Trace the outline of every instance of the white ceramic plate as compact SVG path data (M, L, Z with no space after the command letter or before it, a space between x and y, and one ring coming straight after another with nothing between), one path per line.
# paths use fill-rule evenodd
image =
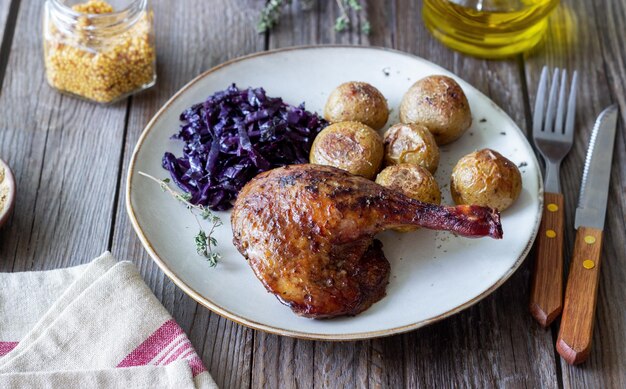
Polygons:
M399 52L374 48L317 46L260 53L231 61L208 71L186 85L158 112L145 129L132 156L127 183L127 208L134 227L147 251L169 277L196 301L225 317L253 328L288 336L317 339L344 340L378 337L411 330L447 317L477 302L495 290L519 267L533 243L541 217L542 195L541 176L536 159L524 136L513 121L489 99L463 80L440 67L420 58ZM504 240L459 238L447 233L422 230L406 234L388 232L380 235L386 256L391 264L391 274L386 297L358 316L326 320L314 320L298 317L266 291L233 245L229 212L219 214L224 223L216 235L223 258L216 268L211 268L195 251L193 240L198 228L189 212L180 204L161 191L155 183L137 174L140 170L162 179L168 176L159 163L165 150L181 155L182 144L169 138L179 127L179 114L186 108L234 82L241 88L264 86L269 96L279 96L292 105L306 102L307 109L321 112L329 92L340 83L353 80L366 81L380 89L393 109L388 125L397 122L398 107L403 94L416 80L431 74L446 74L457 79L467 95L473 115L473 125L461 139L442 148L441 162L436 177L442 189L445 204L452 204L448 186L451 169L459 158L468 153L484 147L494 148L522 168L523 192L517 202L502 214Z

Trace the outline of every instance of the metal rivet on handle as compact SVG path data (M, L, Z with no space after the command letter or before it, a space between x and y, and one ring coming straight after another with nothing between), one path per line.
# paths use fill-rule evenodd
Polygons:
M591 260L587 260L583 261L583 267L586 269L593 269L595 266L595 262Z
M596 242L596 238L590 235L588 235L584 237L584 241L588 244L594 244Z
M550 229L546 231L546 236L549 238L555 238L557 235L555 231Z
M558 210L559 208L557 204L551 203L547 205L547 207L548 211L553 212L559 211Z

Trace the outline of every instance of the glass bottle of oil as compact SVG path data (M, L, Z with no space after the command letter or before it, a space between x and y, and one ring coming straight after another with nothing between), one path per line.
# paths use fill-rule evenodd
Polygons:
M439 40L448 46L458 51L475 56L489 58L501 58L511 56L530 49L539 43L547 27L547 19L550 13L558 4L560 0L424 0L423 13L424 22L429 31Z

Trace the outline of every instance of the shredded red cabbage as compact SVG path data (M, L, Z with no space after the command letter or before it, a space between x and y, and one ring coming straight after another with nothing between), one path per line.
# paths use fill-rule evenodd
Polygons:
M248 181L261 172L291 164L306 163L315 137L328 123L317 114L306 111L304 103L296 107L284 103L281 98L268 97L263 88L239 90L234 83L228 88L211 96L203 103L196 104L184 111L180 117L182 123L178 133L171 138L184 141L183 154L179 159L167 151L163 157L162 166L169 171L173 181L184 191L191 195L190 203L206 205L212 210L225 210L230 208L239 191Z

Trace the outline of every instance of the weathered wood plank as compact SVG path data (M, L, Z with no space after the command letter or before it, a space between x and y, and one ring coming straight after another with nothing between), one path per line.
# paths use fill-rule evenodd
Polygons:
M293 339L257 332L255 338L254 361L252 375L252 386L256 388L281 388L312 387L332 388L341 387L367 387L369 374L369 342L349 342L343 343L317 342ZM269 49L291 46L326 43L347 44L369 44L369 37L361 33L360 28L362 20L355 18L354 23L347 32L339 33L333 29L334 21L339 14L335 1L314 1L314 9L309 11L303 10L300 2L294 1L281 20L280 25L269 34ZM378 44L391 43L390 31L385 28L389 14L388 7L384 2L370 2L373 6L366 8L364 13L369 14L374 8L377 12L377 18L372 21L372 27L377 34Z
M253 387L295 387L297 383L288 369L289 362L273 355L284 347L298 347L300 353L298 366L308 362L315 386L330 387L339 385L380 387L429 386L436 384L488 386L514 384L537 384L555 386L557 382L551 335L535 326L526 311L529 269L527 264L496 294L468 311L449 320L409 334L365 342L347 343L306 342L257 333L253 371ZM373 32L371 37L357 36L358 30L337 36L330 26L335 16L334 4L320 5L318 21L314 23L306 13L288 16L270 36L270 47L311 43L369 43L394 47L420 55L454 71L490 96L501 106L524 128L526 123L525 102L521 87L519 60L495 63L465 57L450 51L433 40L421 24L421 7L410 2L370 2L366 5ZM474 366L486 364L492 368L476 370ZM270 363L265 360L274 357ZM299 10L297 3L294 12Z
M530 264L529 260L497 292L470 309L450 319L404 336L402 343L404 356L402 360L391 354L389 364L403 363L405 385L412 387L439 385L485 387L502 386L557 387L557 375L550 333L542 330L533 322L527 310ZM519 59L504 61L484 61L453 52L431 38L421 22L421 5L399 0L396 4L396 25L395 44L396 48L417 54L451 70L489 96L513 118L522 129L526 129L525 98L522 92ZM380 342L393 341L384 339Z
M626 232L626 93L626 49L623 42L624 21L626 17L626 2L596 1L596 20L604 26L600 29L600 39L602 43L602 53L610 90L612 101L619 104L621 119L619 124L612 168L612 179L608 202L609 206L605 231L605 245L603 249L604 263L602 272L596 321L595 347L592 351L591 366L582 368L592 371L586 374L595 376L593 382L607 387L626 388L626 367L623 362L626 358L626 310L619 308L626 299ZM573 373L576 369L567 368L568 382L574 382L577 378Z
M326 388L347 387L370 387L370 381L377 382L382 380L382 376L387 372L387 365L376 363L372 366L371 355L375 352L372 348L372 341L360 342L316 342L312 350L309 349L307 353L312 355L314 363L309 367L316 387ZM368 19L375 34L370 36L363 34L361 28L364 21L361 17L353 19L353 24L347 32L337 33L333 27L336 17L340 15L335 2L322 2L317 23L319 30L315 38L311 43L334 43L367 45L371 44L388 45L392 42L392 30L389 23L394 17L393 2L364 1L363 17ZM370 42L370 38L377 40L377 43Z
M15 29L15 41L12 45L0 98L0 154L8 160L16 175L18 195L14 214L8 226L0 232L0 271L36 270L62 267L88 261L106 249L115 199L119 161L123 140L124 120L126 112L125 102L106 107L94 105L59 94L45 83L42 55L41 28L32 28L41 24L43 2L21 2Z
M600 30L600 39L602 43L602 52L612 100L619 105L621 117L616 138L612 171L612 179L608 202L609 206L605 231L604 264L601 279L596 327L598 341L592 352L593 374L599 377L606 368L603 383L608 387L626 388L626 367L623 362L626 358L626 310L618 308L626 299L626 249L626 93L626 48L623 41L624 21L626 17L626 2L596 1L596 20L604 25ZM567 369L568 374L574 369Z
M251 0L232 2L212 1L191 1L171 12L171 4L165 1L155 2L156 33L158 60L158 79L156 87L146 93L133 97L128 122L123 159L123 164L115 223L113 230L112 251L119 259L129 259L136 263L150 287L186 332L218 385L223 388L243 388L249 386L253 341L253 331L222 318L196 303L173 284L144 251L129 222L124 205L125 183L129 160L140 133L151 117L176 91L194 77L213 66L232 58L264 49L265 37L255 32L256 19L262 3Z
M535 325L526 311L530 260L492 296L456 317L406 335L364 342L336 343L302 341L254 332L210 313L175 287L147 256L129 226L124 207L124 183L129 156L143 126L172 93L199 72L230 58L264 48L264 38L253 31L261 2L250 0L231 2L213 0L178 7L174 14L164 0L155 2L159 51L159 82L156 88L132 99L125 139L123 134L127 103L103 108L58 95L45 84L41 60L40 29L41 3L21 1L15 34L21 44L12 46L0 98L0 155L14 167L20 193L15 213L8 226L0 231L0 271L54 268L87 261L106 248L111 237L113 253L121 259L133 259L159 299L186 330L220 387L337 387L342 385L355 387L480 386L557 386L552 336ZM355 30L341 35L331 30L336 11L334 2L317 1L315 12L301 14L298 3L268 40L271 47L318 43L377 44L416 53L455 72L489 95L525 129L529 104L520 91L525 81L532 103L538 74L543 64L581 70L582 80L578 119L579 137L562 170L567 206L566 223L571 226L589 133L596 114L612 101L620 104L622 118L617 138L607 221L606 240L593 352L590 361L578 369L563 365L565 387L626 387L625 349L626 314L618 305L626 299L625 228L626 148L624 126L626 119L626 55L622 40L626 2L569 0L554 18L546 43L525 58L524 81L518 60L499 62L480 61L451 52L432 39L422 26L419 4L403 0L384 2L369 0L365 8L373 28L369 38ZM0 31L4 26L10 0L0 0ZM566 255L571 253L573 228L566 234ZM119 181L119 160L124 161Z
M5 56L8 56L9 52L9 46L12 41L4 42L4 37L6 33L10 33L14 28L14 20L8 20L11 7L13 7L15 13L19 4L19 1L7 0L0 0L0 43L3 50L0 54L0 64L3 64L6 59ZM0 72L4 70L0 66ZM9 31L6 30L8 26ZM2 78L0 76L0 81Z
M9 8L12 2L12 0L0 0L0 25L4 27L3 28L4 30L7 15L9 11Z
M626 342L626 312L618 307L626 298L626 291L623 286L626 282L626 254L624 250L626 243L626 230L624 223L626 216L626 197L623 192L626 184L624 125L626 102L623 91L626 84L626 51L623 45L623 19L626 15L626 6L625 2L568 0L563 2L551 19L551 24L543 48L533 53L526 60L526 75L531 102L536 92L536 84L541 67L545 64L579 71L580 80L575 143L571 153L564 162L561 181L565 197L566 211L566 264L572 253L574 234L573 224L583 166L590 135L595 119L602 109L612 103L619 103L622 119L619 125L614 158L602 255L604 260L600 282L592 351L589 360L580 367L571 367L561 360L564 387L603 387L610 388L626 386L626 352L623 346Z

